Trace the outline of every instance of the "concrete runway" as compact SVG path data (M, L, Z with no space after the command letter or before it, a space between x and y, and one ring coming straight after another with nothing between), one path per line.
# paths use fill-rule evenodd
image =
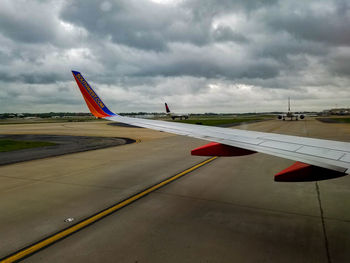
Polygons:
M211 262L350 262L350 176L327 181L300 183L275 183L272 175L294 163L288 160L261 154L230 158L220 158L86 228L25 259L26 262ZM0 258L15 251L115 203L159 181L182 171L207 158L190 156L190 150L208 142L144 129L107 126L104 122L71 124L67 127L60 124L26 125L20 130L24 133L42 132L47 134L56 125L54 134L68 134L98 136L129 137L139 143L0 167ZM289 134L346 141L350 141L350 125L322 123L308 119L296 122L267 121L236 127L237 128ZM18 133L19 127L0 127L0 133ZM63 221L70 216L76 220L69 224Z

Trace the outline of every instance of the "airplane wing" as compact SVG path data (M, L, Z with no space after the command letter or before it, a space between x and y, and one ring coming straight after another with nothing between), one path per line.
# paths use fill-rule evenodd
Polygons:
M238 152L243 149L251 153L258 152L293 160L308 165L304 166L300 170L300 164L292 168L285 172L293 172L298 171L305 172L310 166L315 167L320 167L343 175L349 172L350 166L350 143L344 142L286 135L234 129L197 125L182 123L134 118L121 116L110 111L79 72L72 71L74 77L92 114L97 117L141 127L205 140L217 143L226 147L232 147L229 149ZM218 151L213 151L217 156ZM208 146L208 151L210 154L210 147ZM233 156L240 154L231 154ZM317 168L315 171L320 172Z

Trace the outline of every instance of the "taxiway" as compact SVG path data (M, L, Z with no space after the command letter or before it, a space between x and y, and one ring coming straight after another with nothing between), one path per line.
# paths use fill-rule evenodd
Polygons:
M60 262L64 261L85 262L295 262L348 262L350 258L350 176L327 181L299 183L278 183L273 181L273 175L294 162L262 154L256 154L234 158L219 158L93 224L26 258L24 262ZM96 123L1 125L0 134L58 134L88 136L124 137L135 139L138 143L4 166L0 167L0 243L0 257L4 257L24 247L32 244L48 236L137 193L208 158L191 156L190 150L208 142L145 129L110 126L103 122ZM346 141L350 141L350 125L322 123L312 119L295 122L267 121L240 126L236 128ZM64 222L68 218L74 218L73 222Z

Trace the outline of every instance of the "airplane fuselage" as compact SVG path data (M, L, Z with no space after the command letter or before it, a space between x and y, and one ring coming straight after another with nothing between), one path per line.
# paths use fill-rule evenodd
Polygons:
M169 114L172 119L175 120L177 118L181 120L184 119L188 119L189 117L189 115L185 114L173 114L171 113Z
M294 114L294 113L290 111L290 98L288 98L288 112L284 114L280 115L278 115L278 119L282 119L284 121L287 119L285 118L290 118L290 120L293 120L294 117L296 121L300 118L300 119L304 119L305 116L302 114Z
M293 118L296 120L300 119L304 119L305 116L302 114L295 114L292 112L288 112L285 114L280 115L279 114L278 119L282 119L284 121L289 118L291 119L289 120L293 120Z

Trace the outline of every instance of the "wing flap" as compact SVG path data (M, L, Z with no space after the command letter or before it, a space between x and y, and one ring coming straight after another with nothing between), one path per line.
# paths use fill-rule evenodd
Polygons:
M274 141L289 142L291 142L302 145L307 146L319 147L320 145L320 141L322 141L322 147L329 149L344 151L348 152L350 149L350 143L343 142L330 140L311 138L296 136L268 133L261 133L260 138L262 139Z
M340 158L340 161L342 161L350 163L350 154L349 153L345 153L347 154L344 154L342 158Z
M309 155L321 157L329 159L336 160L340 159L344 154L344 152L325 148L317 147L304 146L297 150L298 153L307 154Z
M289 151L296 151L302 147L303 147L302 145L290 143L285 142L271 141L266 141L263 143L259 145L271 148L281 149Z

